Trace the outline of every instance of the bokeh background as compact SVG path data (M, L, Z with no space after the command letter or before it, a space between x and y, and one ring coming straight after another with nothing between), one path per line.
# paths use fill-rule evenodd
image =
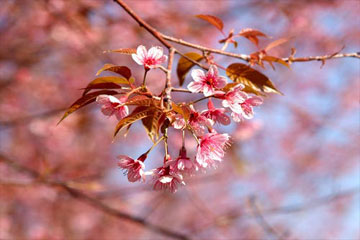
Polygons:
M255 118L242 124L220 129L231 133L233 143L219 169L187 179L187 185L174 194L153 191L151 183L129 183L117 165L116 155L125 154L135 158L152 146L140 124L135 124L126 138L120 136L112 143L112 134L117 120L102 115L96 103L78 111L56 126L64 110L81 95L81 89L95 77L95 73L105 63L130 66L138 83L142 77L142 68L134 63L128 55L103 54L104 50L122 48L136 48L140 43L149 47L159 44L152 36L138 26L120 7L110 0L1 0L0 21L0 239L171 239L153 231L146 226L117 218L92 207L58 187L42 183L43 178L62 182L114 208L157 225L185 234L194 239L334 239L351 240L360 238L360 152L360 116L359 112L360 90L360 60L353 58L328 60L321 69L321 62L294 63L290 70L280 65L274 71L269 67L261 71L271 78L285 96L273 95L266 98L264 104L256 110ZM332 54L344 48L342 52L358 52L360 48L360 2L356 0L322 1L315 0L297 1L226 1L198 0L168 1L134 0L126 2L143 18L163 33L214 48L222 48L218 41L222 37L214 27L193 16L199 14L212 14L224 20L226 32L234 28L236 33L246 27L258 29L274 38L260 41L260 47L280 37L291 37L291 41L270 51L273 56L288 57L293 46L297 49L296 57ZM161 91L163 74L159 69L149 73L150 88L157 93ZM239 40L239 47L230 51L248 54L257 50L246 38ZM162 163L163 149L159 148L150 155L148 167L154 167ZM239 60L216 56L216 61L224 66ZM176 156L179 146L177 137L171 139L171 153ZM38 171L40 177L31 176L17 165ZM178 101L195 98L178 92L173 98ZM192 50L179 46L184 53ZM178 84L174 74L173 83Z

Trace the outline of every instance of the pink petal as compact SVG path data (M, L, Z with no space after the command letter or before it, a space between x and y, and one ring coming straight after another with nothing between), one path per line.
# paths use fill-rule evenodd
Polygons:
M147 56L148 54L146 49L145 46L141 45L139 45L137 49L137 55L140 60L144 60Z
M205 79L205 75L204 71L203 71L200 69L194 69L193 71L192 69L191 75L194 80L194 81L199 82L203 82L204 77Z
M263 103L263 99L261 97L255 96L253 96L249 98L245 101L249 104L253 106L258 106L262 104Z
M143 59L140 59L138 55L134 54L132 54L132 58L137 64L142 65L143 65Z
M202 82L200 82L194 81L190 83L187 87L190 91L194 93L196 92L200 92L203 88L204 87Z
M156 59L160 59L163 55L163 49L161 47L157 46L155 47L151 47L148 52L147 57Z

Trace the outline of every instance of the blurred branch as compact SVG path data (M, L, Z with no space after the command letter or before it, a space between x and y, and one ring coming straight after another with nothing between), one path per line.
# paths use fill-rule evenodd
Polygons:
M70 196L107 214L115 217L122 220L126 220L135 223L144 227L150 230L166 236L176 239L186 240L191 239L185 235L168 229L151 223L139 217L133 216L127 213L120 211L109 206L105 204L97 199L90 196L80 191L69 186L66 182L58 181L53 180L45 178L38 172L34 170L19 164L3 155L0 154L0 162L3 162L10 167L18 171L26 174L30 176L36 180L40 183L44 184L51 187L58 187L66 191Z
M273 236L277 239L283 239L287 236L283 236L286 234L281 234L276 230L267 222L259 208L256 203L256 200L255 196L253 196L249 198L249 203L254 216L258 223L264 230L268 235L272 235Z
M40 118L45 118L66 110L68 108L56 108L58 109L54 109L40 113L28 116L26 116L18 118L11 120L4 121L0 121L0 129L3 128L15 127L16 126L22 124L27 123L35 119Z

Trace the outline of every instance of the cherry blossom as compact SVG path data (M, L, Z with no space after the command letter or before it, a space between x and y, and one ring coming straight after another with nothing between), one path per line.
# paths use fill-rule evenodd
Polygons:
M225 114L226 110L227 109L221 108L215 108L214 104L212 103L211 99L209 99L208 104L208 110L203 111L200 115L204 116L212 121L212 126L215 122L219 122L221 124L225 125L229 125L230 123L230 117Z
M241 108L241 111L239 112L233 112L231 115L233 119L235 122L239 122L243 119L252 119L254 115L253 108L254 106L258 106L262 104L263 102L262 98L257 96L252 96L247 99L242 103L240 104Z
M203 92L204 96L208 96L213 95L216 91L216 89L219 89L225 86L227 81L225 77L219 75L217 67L215 65L211 65L208 72L206 73L205 74L203 70L199 69L192 70L191 75L194 80L194 81L190 83L187 87L191 92Z
M140 45L139 45L137 49L137 53L132 55L133 60L140 65L144 65L144 68L147 70L154 68L156 68L167 60L167 56L163 54L163 50L162 47L157 46L155 47L151 47L148 52L145 47L146 46Z
M165 166L155 169L153 173L155 182L154 185L154 190L168 190L174 194L177 190L179 185L185 185L182 175L175 171L171 170L170 166L167 166L170 164L165 164ZM171 162L171 159L168 161Z
M119 155L118 158L119 159L118 166L123 169L124 169L129 181L131 182L135 182L139 180L145 181L145 171L144 173L145 164L143 163L147 156L146 154L142 154L137 160L135 160L125 155Z
M228 144L229 146L229 140L230 138L228 134L220 134L213 130L212 132L207 134L200 138L200 142L198 146L196 157L196 160L199 165L205 168L209 166L211 166L215 167L216 165L215 166L216 161L220 162L224 156L225 152L224 149Z
M240 113L242 110L240 105L238 104L244 102L248 97L248 95L244 92L241 90L245 87L244 86L243 84L238 84L232 88L226 93L222 96L223 99L222 104L224 107L228 107L234 112L236 112Z
M174 160L168 162L168 164L170 167L174 172L178 172L186 174L191 175L196 171L198 170L198 167L196 163L194 162L189 158L187 156L185 147L182 147L180 150L178 158L177 158Z
M129 112L128 107L123 104L127 101L125 96L119 99L113 96L109 95L100 95L96 98L96 102L98 102L101 106L102 104L101 110L104 115L109 116L115 115L118 120L120 120L126 116L127 116Z

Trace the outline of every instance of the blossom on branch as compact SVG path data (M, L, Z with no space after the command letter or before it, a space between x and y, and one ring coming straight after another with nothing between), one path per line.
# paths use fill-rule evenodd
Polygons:
M165 166L155 169L153 173L155 182L154 185L154 190L168 190L174 194L177 190L179 185L185 185L182 175L175 171L171 170L170 166L166 166L170 164L165 164ZM171 162L171 160L168 161Z
M119 155L118 158L119 159L118 166L124 170L125 170L125 174L127 174L128 180L131 182L135 182L139 180L145 181L145 174L144 170L145 166L143 162L146 159L147 155L142 155L136 160L133 159L125 155Z
M229 141L230 137L228 134L220 134L214 131L212 132L207 134L200 138L200 142L198 146L196 157L196 161L200 166L205 168L209 166L216 167L216 161L221 162L223 157L224 157L225 152L225 148L229 145Z
M257 96L253 96L251 97L250 97L240 104L241 108L241 111L239 112L234 112L231 114L233 119L235 122L239 122L243 119L252 119L254 115L253 108L254 106L258 106L262 104L263 102L262 98Z
M157 46L155 47L151 47L148 52L145 47L146 46L140 45L137 49L137 53L132 55L133 60L140 65L143 65L146 70L153 69L151 68L156 68L167 60L167 56L163 54L163 50L162 47Z
M196 171L198 170L198 167L196 163L194 162L189 158L187 156L185 147L182 147L180 150L178 158L177 158L174 160L169 161L168 164L170 167L174 172L178 172L186 174L191 175Z
M200 69L196 69L192 70L191 75L194 80L194 81L190 83L187 87L191 92L203 92L204 96L209 96L214 94L216 90L221 88L225 86L227 82L225 77L219 75L217 67L215 65L211 65L208 72L204 74L204 71Z
M126 116L127 116L129 112L128 107L123 103L125 103L127 98L125 96L119 99L113 96L109 95L100 95L96 98L96 102L98 102L101 106L102 104L101 110L104 115L109 116L115 115L118 120L120 120Z
M217 122L224 125L229 125L230 123L230 117L225 114L226 110L227 109L221 108L215 108L215 107L212 102L211 99L209 99L208 104L208 110L203 111L201 114L203 116L212 121L212 125L216 122Z

